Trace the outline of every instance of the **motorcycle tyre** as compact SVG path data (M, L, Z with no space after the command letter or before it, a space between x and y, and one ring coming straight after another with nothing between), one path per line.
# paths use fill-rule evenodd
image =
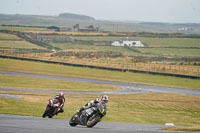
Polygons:
M77 121L76 120L75 115L78 115L76 114L70 119L69 124L69 125L74 127L75 126L79 124L75 122ZM74 119L74 120L73 121L73 119Z
M42 116L44 119L47 115L49 117L47 118L52 118L53 117L52 113L52 109L49 107L47 107L43 115Z
M100 118L99 116L94 116L93 118L93 116L89 118L86 124L86 125L88 128L92 128L94 126L99 122Z

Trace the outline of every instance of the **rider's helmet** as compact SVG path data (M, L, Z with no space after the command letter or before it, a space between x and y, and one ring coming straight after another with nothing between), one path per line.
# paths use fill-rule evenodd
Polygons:
M103 95L101 98L101 101L104 103L108 103L108 96L107 95Z
M59 95L59 97L64 97L64 93L62 92L60 92Z

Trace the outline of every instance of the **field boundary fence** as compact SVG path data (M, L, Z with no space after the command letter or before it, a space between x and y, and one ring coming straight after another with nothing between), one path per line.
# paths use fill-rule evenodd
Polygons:
M178 77L194 79L200 79L200 76L186 75L182 74L166 73L158 72L148 71L140 70L121 68L106 67L102 66L86 65L82 64L70 63L55 61L45 60L35 59L19 57L9 56L4 55L0 55L0 58L5 58L21 60L29 61L40 62L48 63L53 64L59 64L71 66L82 67L93 68L97 69L110 70L115 71L126 72L143 73L147 74L160 75L169 76Z

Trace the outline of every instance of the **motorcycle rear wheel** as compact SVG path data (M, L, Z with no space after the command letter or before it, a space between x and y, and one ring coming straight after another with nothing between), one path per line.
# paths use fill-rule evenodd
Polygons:
M96 125L99 121L100 117L98 116L93 116L89 118L86 124L87 127L91 128Z

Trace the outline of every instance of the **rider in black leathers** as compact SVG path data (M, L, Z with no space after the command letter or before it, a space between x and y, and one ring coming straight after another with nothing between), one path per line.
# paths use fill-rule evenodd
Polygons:
M98 100L98 98L91 101L83 106L78 110L77 110L79 117L82 111L91 107L95 107L98 103L102 103L105 107L106 109L106 105L108 102L108 96L107 95L103 95L100 100L99 98Z

